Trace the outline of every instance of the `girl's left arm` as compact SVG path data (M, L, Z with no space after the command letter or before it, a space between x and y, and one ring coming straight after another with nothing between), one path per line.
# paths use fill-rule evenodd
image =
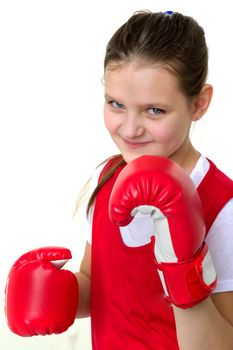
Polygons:
M216 293L199 304L191 308L183 309L173 306L176 325L178 342L180 350L233 350L233 292L223 292L221 293Z

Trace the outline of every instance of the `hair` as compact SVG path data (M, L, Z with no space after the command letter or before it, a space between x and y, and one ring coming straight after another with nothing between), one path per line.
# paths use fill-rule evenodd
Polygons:
M104 68L111 68L111 64L134 61L136 59L149 64L159 63L175 74L179 82L181 91L188 97L193 97L199 94L207 78L208 66L208 50L206 44L204 31L194 19L176 12L171 14L161 13L152 13L149 11L141 11L135 13L129 20L118 29L107 44L104 62Z
M180 89L187 98L191 99L198 95L206 82L208 71L208 51L205 39L205 34L203 28L191 17L185 16L179 13L175 12L171 14L159 12L155 13L148 11L140 11L133 14L114 34L107 45L104 62L104 70L116 68L120 64L134 61L152 64L159 64L176 76ZM112 156L113 162L113 166L102 174L101 178L89 201L87 208L87 214L88 214L98 192L118 168L125 163L121 155Z

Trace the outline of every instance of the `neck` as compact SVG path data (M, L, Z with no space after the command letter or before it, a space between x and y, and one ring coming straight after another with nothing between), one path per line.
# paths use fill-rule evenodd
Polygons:
M169 157L170 158L180 165L188 174L191 173L191 172L195 166L200 156L200 153L195 149L191 143L192 142L188 142L186 146L179 152L179 154L176 153L174 154Z

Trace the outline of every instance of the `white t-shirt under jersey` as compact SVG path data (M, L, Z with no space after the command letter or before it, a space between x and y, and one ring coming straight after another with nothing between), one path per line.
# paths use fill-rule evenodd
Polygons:
M208 245L209 249L217 274L217 280L218 278L217 286L214 292L220 292L233 291L233 253L232 255L233 247L233 199L231 199L220 212L212 225L206 238L206 242ZM200 157L190 176L197 188L208 171L210 165L208 161L204 156L200 156ZM95 188L100 174L105 164L97 168L94 173L90 182L88 191L84 201L81 207L85 208L87 204L91 194ZM92 230L93 208L90 212L88 220L86 218L87 240L90 245L91 244Z

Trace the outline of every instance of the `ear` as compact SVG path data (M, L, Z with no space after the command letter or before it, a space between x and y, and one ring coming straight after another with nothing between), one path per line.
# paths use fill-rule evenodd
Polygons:
M198 96L194 99L193 104L194 109L193 112L192 117L192 121L196 121L200 119L206 112L207 111L211 101L213 94L213 89L212 85L208 84L205 84L202 89Z

